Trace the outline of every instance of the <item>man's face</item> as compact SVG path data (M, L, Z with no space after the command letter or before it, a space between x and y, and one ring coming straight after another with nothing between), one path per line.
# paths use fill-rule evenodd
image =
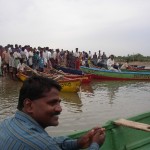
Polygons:
M113 54L112 56L111 54L111 60L115 59L114 58Z
M32 114L31 116L44 128L48 126L57 126L59 124L58 119L58 115L61 113L62 109L60 105L59 91L55 88L53 88L48 92L44 93L43 97L36 100L32 101Z

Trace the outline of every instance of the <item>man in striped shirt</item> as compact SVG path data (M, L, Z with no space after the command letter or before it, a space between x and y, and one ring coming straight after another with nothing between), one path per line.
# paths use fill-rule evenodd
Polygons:
M22 87L21 87L19 96L18 107L17 105L18 110L13 117L4 120L0 125L0 150L75 150L89 147L89 150L98 150L99 146L103 144L105 138L104 129L98 127L93 129L83 136L77 140L78 139L71 139L67 137L51 137L44 129L49 126L58 126L58 115L61 113L62 109L60 105L61 101L59 97L59 93L62 87L54 80L38 76L36 76L28 79L24 82Z

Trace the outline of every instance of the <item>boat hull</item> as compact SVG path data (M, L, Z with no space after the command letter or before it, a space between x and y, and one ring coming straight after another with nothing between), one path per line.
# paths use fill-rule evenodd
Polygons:
M121 71L126 72L150 72L150 69L121 69Z
M28 76L22 73L17 73L17 77L22 81L25 81L28 77Z
M150 132L146 131L138 130L136 129L123 126L119 126L114 124L114 121L109 121L103 126L106 130L106 136L104 144L101 146L100 150L149 150L150 148ZM128 119L130 120L142 123L149 124L150 124L150 112L133 117ZM73 134L71 134L70 137L75 139L80 137L88 131L83 131Z
M90 83L92 79L92 75L88 74L82 75L73 75L69 74L71 75L65 75L65 77L72 79L80 79L82 83Z
M77 79L70 79L68 80L61 80L57 82L61 85L61 88L62 86L61 92L78 92L80 90L81 80ZM18 73L17 76L21 81L24 81L29 77L27 76L22 73Z
M74 74L79 75L83 75L84 73L80 70L78 70L71 68L59 66L59 67L56 68L59 70L61 70L66 73Z
M107 70L103 70L98 68L90 68L81 66L80 68L83 72L88 73L93 75L93 78L99 79L112 80L150 80L150 72L116 72Z
M80 89L81 81L78 79L70 80L72 79L68 80L62 80L58 81L62 88L61 92L78 92Z

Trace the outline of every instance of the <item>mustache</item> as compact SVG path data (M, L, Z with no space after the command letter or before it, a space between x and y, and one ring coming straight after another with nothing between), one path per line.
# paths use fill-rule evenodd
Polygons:
M51 115L60 115L62 113L60 112L55 112L51 113Z

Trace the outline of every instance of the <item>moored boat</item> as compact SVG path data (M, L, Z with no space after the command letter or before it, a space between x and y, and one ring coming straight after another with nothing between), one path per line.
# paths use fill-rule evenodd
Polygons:
M120 119L116 121L110 121L108 122L103 126L106 130L106 136L105 141L101 147L100 146L100 150L149 150L150 148L150 112L146 112L148 113L141 114L128 119L129 120L124 119ZM75 139L80 137L88 131L80 131L82 132L77 132L73 134L70 135L70 137Z
M150 69L143 69L137 68L139 69L135 68L137 69L121 69L121 71L126 72L150 72Z
M71 79L69 80L60 80L58 81L62 88L61 92L78 92L80 89L81 82L80 79Z
M104 70L97 68L90 68L81 66L80 68L83 72L88 73L93 75L93 78L101 79L112 80L150 80L150 72L116 72L108 70Z
M22 81L25 81L28 77L28 76L20 72L19 72L16 74L18 78Z
M57 76L55 75L60 75L63 79L68 80L73 79L77 79L81 81L81 83L90 83L92 79L92 75L88 74L78 75L66 73L65 74L62 70L61 72L56 70L54 71L58 71L54 74L52 73L38 72L40 75L48 77L52 77L50 78Z
M58 66L57 69L60 70L61 70L66 73L74 74L79 75L83 75L84 74L83 71L71 68L60 66Z
M64 92L78 92L80 90L81 80L79 79L71 79L67 80L59 80L58 82L62 87L61 91ZM21 81L25 81L28 77L28 76L20 72L20 73L17 74L17 76Z
M92 79L92 75L88 74L80 75L69 74L64 76L67 78L76 79L80 79L82 83L90 83Z

